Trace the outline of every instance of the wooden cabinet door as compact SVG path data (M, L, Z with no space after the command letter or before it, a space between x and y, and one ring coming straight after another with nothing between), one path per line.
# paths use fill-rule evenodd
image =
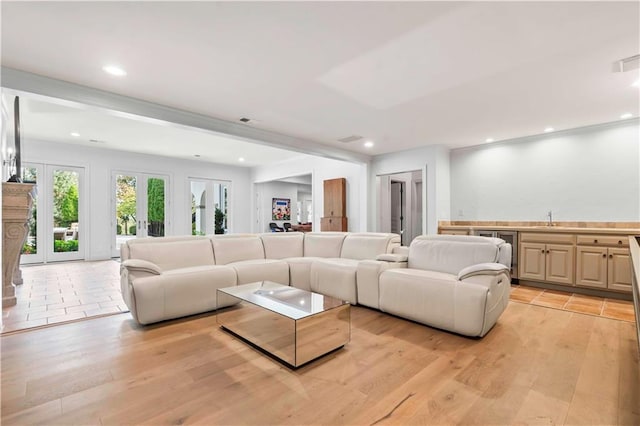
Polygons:
M324 180L324 217L339 217L346 216L346 178L337 178L337 179Z
M519 262L519 278L540 281L545 281L545 244L535 243L523 243L520 245Z
M631 271L630 254L629 249L609 248L607 261L608 265L608 288L611 289L631 292Z
M574 246L566 245L546 244L546 281L564 284L573 285L574 283Z
M607 248L587 246L578 246L576 253L576 285L599 288L607 288L607 269L608 263L607 252Z
M347 223L347 217L325 217L321 219L321 231L338 231L345 232L348 230Z

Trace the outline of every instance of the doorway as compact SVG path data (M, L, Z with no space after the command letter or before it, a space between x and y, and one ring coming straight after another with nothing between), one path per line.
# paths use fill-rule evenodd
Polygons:
M120 246L127 241L134 238L151 237L161 237L165 236L167 224L166 215L168 208L168 188L169 176L130 172L118 172L112 173L112 182L113 192L112 203L113 207L112 214L112 257L120 257Z
M84 215L84 168L71 166L33 163L25 163L23 170L24 181L28 183L34 183L36 188L32 212L28 222L28 235L22 250L21 264L27 264L59 261L80 260L85 258L86 225Z
M423 199L422 170L416 170L407 172L383 175L378 175L376 179L377 191L377 206L378 210L377 221L377 231L382 232L392 232L400 235L402 245L409 245L413 239L423 233Z

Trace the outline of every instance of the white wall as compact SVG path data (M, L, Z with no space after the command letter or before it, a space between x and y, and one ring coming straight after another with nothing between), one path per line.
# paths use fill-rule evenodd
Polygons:
M640 125L635 121L582 129L472 148L451 151L451 220L527 220L544 221L549 210L553 210L553 219L559 221L640 221Z
M23 140L23 162L42 163L85 167L85 187L89 189L88 194L82 194L88 198L86 216L89 232L88 251L84 252L87 260L105 259L111 257L111 225L112 199L111 176L112 170L162 174L169 175L169 210L166 216L170 223L167 229L167 235L191 234L191 198L188 177L195 177L231 181L229 207L230 223L230 232L251 232L250 168L235 167L203 162L132 153L126 153L112 150L32 140Z
M301 222L307 222L307 207L310 206L313 210L313 199L310 185L303 190L302 185L298 185L298 191L297 195L298 201L301 205L301 210L300 214L301 218ZM297 205L296 207L296 215L297 213ZM297 220L297 216L293 219Z
M367 204L366 200L367 182L367 165L362 163L354 163L311 156L303 156L290 160L273 165L255 167L252 171L252 180L256 183L264 182L312 173L313 213L313 230L320 230L320 220L323 214L323 184L324 180L342 177L346 178L348 230L354 232L364 232L367 228ZM258 231L257 217L255 205L253 218L254 232Z
M437 233L437 225L439 220L449 220L449 179L448 175L449 161L448 150L445 146L433 145L421 148L376 156L371 163L369 178L369 231L376 231L377 215L377 202L378 192L376 186L376 176L398 173L416 170L422 170L423 178L423 189L427 191L423 198L423 225L423 233L433 234Z
M281 228L286 221L292 224L297 224L296 216L298 189L298 184L292 183L274 181L257 184L256 188L258 195L259 205L259 209L258 213L260 216L259 220L260 226L259 232L270 232L269 223L274 222ZM273 198L286 198L290 199L290 205L291 219L287 220L272 220L272 204Z

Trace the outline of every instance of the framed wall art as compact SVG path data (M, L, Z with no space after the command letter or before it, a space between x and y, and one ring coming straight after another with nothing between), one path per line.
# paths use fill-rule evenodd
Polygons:
M290 199L286 198L272 198L272 220L291 220Z

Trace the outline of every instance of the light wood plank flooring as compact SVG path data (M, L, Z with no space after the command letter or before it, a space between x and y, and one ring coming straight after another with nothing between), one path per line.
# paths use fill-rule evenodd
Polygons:
M512 302L493 330L482 339L470 339L434 329L362 307L352 307L352 341L345 347L294 372L216 327L215 314L144 327L136 326L127 313L1 337L2 425L27 424L67 425L74 424L359 424L368 425L399 424L640 424L640 380L638 352L633 323Z

